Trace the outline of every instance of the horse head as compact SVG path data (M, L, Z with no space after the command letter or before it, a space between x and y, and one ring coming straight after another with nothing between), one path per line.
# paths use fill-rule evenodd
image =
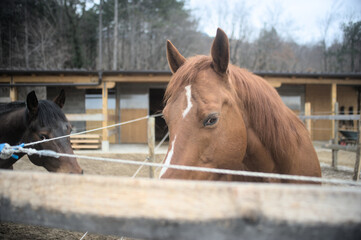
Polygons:
M64 105L65 101L65 93L62 89L60 93L53 101L43 100L38 101L37 97L34 91L30 92L27 96L26 103L27 107L26 114L27 128L23 137L22 142L28 143L31 142L36 142L42 140L54 138L70 134L71 130L71 125L68 121L65 115L61 109ZM70 157L61 157L57 158L41 156L34 154L29 156L30 161L36 165L42 166L51 172L78 173L82 173L83 171L78 164L76 158ZM61 153L73 154L69 136L68 137L55 140L43 142L34 145L34 148L38 150L50 150Z
M165 97L166 105L163 112L170 134L170 142L165 164L181 165L228 169L242 169L242 160L245 155L247 143L246 129L242 114L237 105L236 94L233 90L228 74L229 56L229 44L227 35L219 28L211 49L211 56L197 56L186 60L173 45L169 40L167 44L167 56L169 65L173 75L167 88ZM229 180L230 176L193 171L176 170L164 167L161 171L160 178L194 179L205 180Z

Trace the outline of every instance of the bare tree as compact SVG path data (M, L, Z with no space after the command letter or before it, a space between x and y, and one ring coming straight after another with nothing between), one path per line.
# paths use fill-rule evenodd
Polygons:
M328 67L328 62L329 54L327 50L327 45L328 37L330 29L338 16L337 13L336 9L340 8L340 3L336 0L335 0L332 5L330 9L325 16L325 17L320 20L321 38L320 43L322 48L323 54L322 63L323 61L323 71L326 72L329 70Z
M246 48L244 48L244 44L250 40L249 37L252 33L252 29L250 28L249 17L250 7L246 5L245 0L243 2L232 7L233 11L231 15L232 16L231 25L231 36L230 40L231 50L230 54L231 62L238 65L243 66L247 66L247 62L250 57Z
M33 59L36 59L34 63L33 63L35 67L48 68L52 67L49 61L50 60L50 56L54 57L52 53L54 53L54 40L55 30L49 22L45 21L38 20L29 26L29 33L32 39L33 39L31 49L29 52L33 57Z
M118 49L117 51L118 43L118 0L115 0L114 3L114 34L113 39L114 37L113 52L113 70L116 70L117 68L117 57Z
M27 4L27 0L25 3L24 11L24 15L25 19L24 26L25 40L24 47L25 63L25 67L28 68L29 68L29 39L28 22L29 20L28 15Z

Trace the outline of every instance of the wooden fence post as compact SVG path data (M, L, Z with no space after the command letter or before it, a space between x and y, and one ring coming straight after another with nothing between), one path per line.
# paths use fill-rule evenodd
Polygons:
M149 156L149 162L155 162L155 155L154 151L155 145L155 118L153 117L149 117L148 122L148 138ZM154 177L154 171L153 167L150 166L149 169L149 177L152 178Z
M339 121L337 120L333 120L332 119L334 128L333 131L333 144L338 144L338 129ZM333 168L337 168L338 156L338 150L336 149L332 149L332 166ZM335 102L334 106L334 110L333 115L338 115L338 102Z
M310 116L311 114L311 104L310 102L306 102L305 105L305 116ZM311 123L311 119L307 118L305 121L306 127L309 132L311 138L312 140L312 134Z
M361 113L360 115L360 119L358 121L358 131L357 129L358 135L357 147L356 158L354 170L353 180L358 181L360 176L360 170L361 166L360 162L361 140L361 136L360 138L361 130Z

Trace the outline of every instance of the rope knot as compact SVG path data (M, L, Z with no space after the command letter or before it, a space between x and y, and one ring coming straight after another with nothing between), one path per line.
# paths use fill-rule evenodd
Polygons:
M6 143L2 143L1 145L0 143L0 158L3 159L8 159L12 157L13 158L17 160L19 159L19 156L14 154L18 148L20 148L24 146L24 144L21 144L17 146L13 147Z
M21 144L16 146L11 146L6 143L2 143L4 144L0 144L0 159L8 159L11 157L17 160L19 159L19 156L14 154L15 153L24 153L28 155L38 154L40 157L44 156L48 157L59 158L59 155L55 152L51 150L38 150L31 148L22 148L24 147L24 143Z

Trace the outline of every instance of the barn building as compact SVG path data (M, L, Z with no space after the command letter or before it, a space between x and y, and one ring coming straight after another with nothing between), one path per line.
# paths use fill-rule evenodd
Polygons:
M59 93L61 88L66 90L66 100L64 111L72 123L76 132L130 120L152 114L161 112L163 107L163 97L167 84L171 77L171 73L167 71L106 71L102 72L81 70L0 70L0 102L8 102L18 100L25 100L27 92L34 89L40 99L52 99ZM256 72L256 74L266 79L271 85L275 87L284 101L296 114L301 115L305 114L305 104L310 102L312 115L330 115L335 112L334 106L337 101L339 114L356 114L360 113L361 87L361 73L356 74L292 73ZM135 123L99 132L102 136L102 140L106 143L147 143L147 121L140 121ZM328 120L311 121L311 134L312 140L327 141L333 137L333 122ZM167 131L165 123L161 118L156 118L156 137L159 141ZM350 129L356 129L356 124L352 121L342 121L340 127Z

